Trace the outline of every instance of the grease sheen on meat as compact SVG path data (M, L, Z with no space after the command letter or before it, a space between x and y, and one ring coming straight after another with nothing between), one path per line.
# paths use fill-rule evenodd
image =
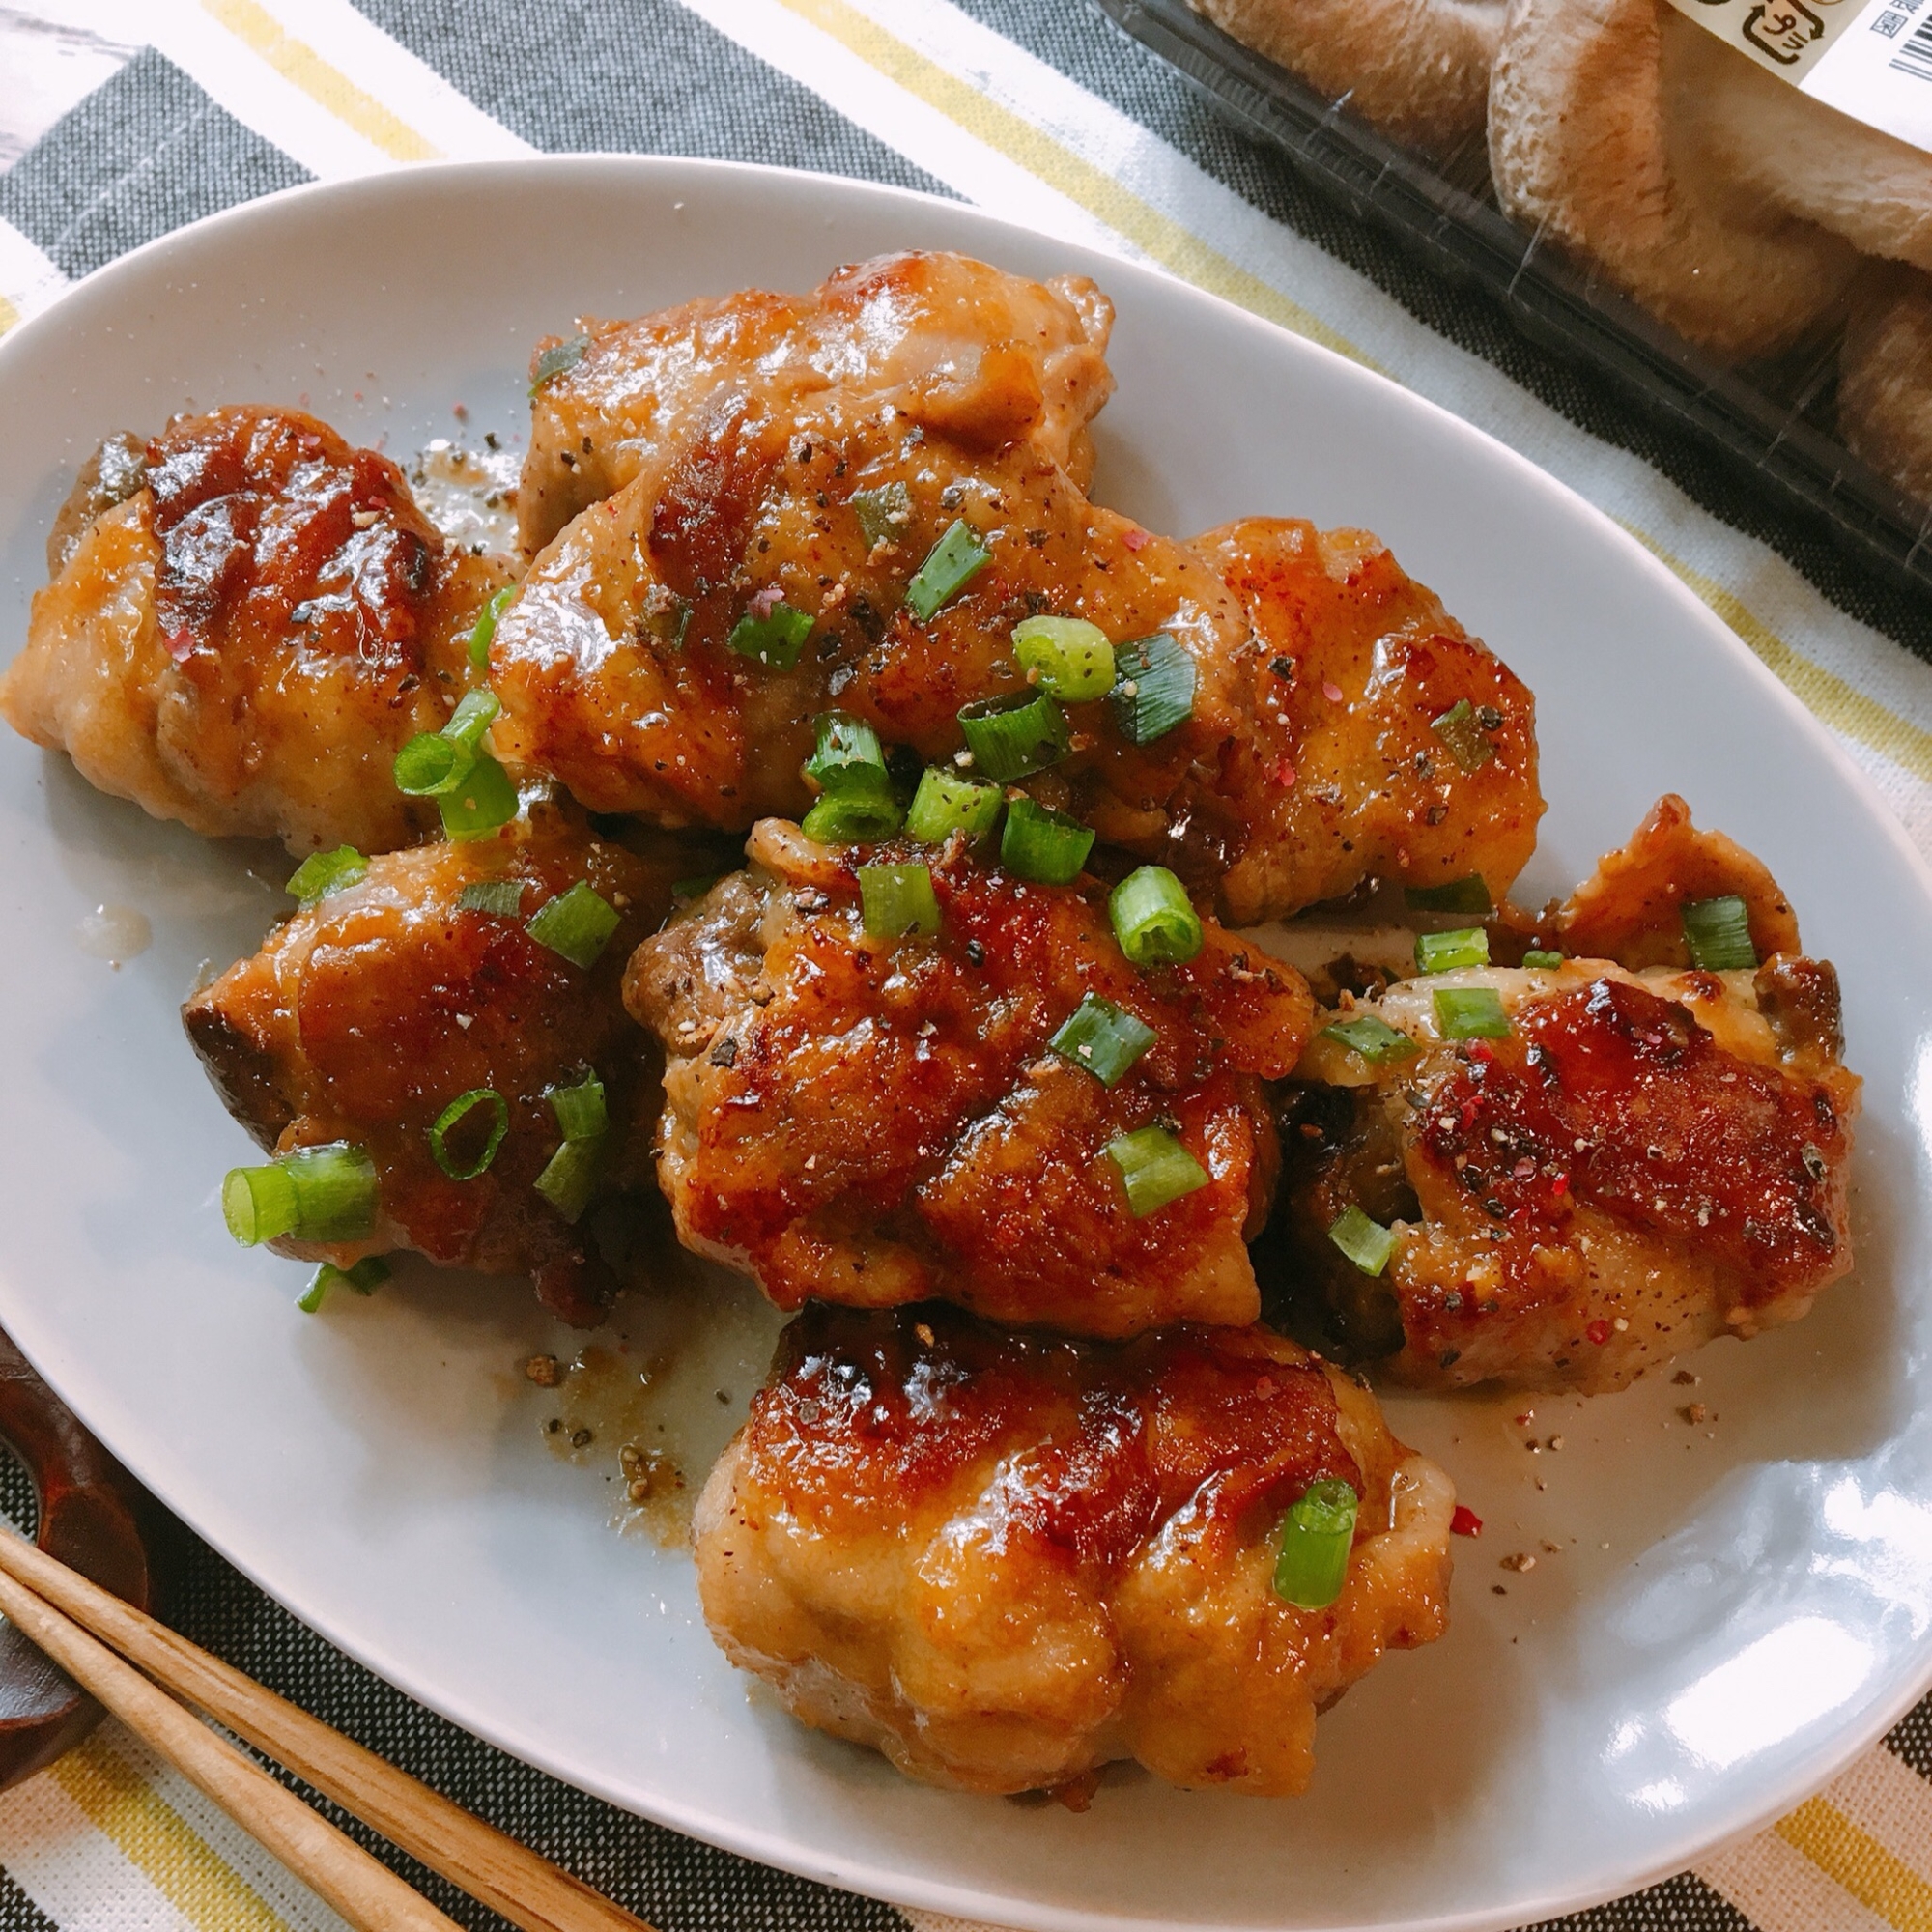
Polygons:
M572 353L554 341L538 345L530 441L519 496L523 540L533 554L580 512L659 464L695 435L703 416L730 399L754 394L775 410L829 389L885 401L919 424L997 444L1023 440L1084 485L1093 470L1087 425L1114 387L1104 357L1113 307L1089 280L1073 275L1034 282L955 253L908 251L843 268L804 297L752 290L697 300L628 322L582 321L578 358L541 380L543 353Z
M1118 950L1099 885L1029 886L950 845L834 849L811 844L793 827L767 821L753 838L753 871L731 877L637 952L625 987L630 1009L660 1036L669 1056L660 1174L686 1244L753 1275L781 1307L812 1297L868 1307L946 1297L992 1318L1120 1335L1179 1319L1244 1324L1259 1312L1245 1239L1267 1210L1277 1151L1262 1083L1291 1069L1305 1038L1311 1001L1304 982L1215 927L1191 964L1137 973ZM1165 1120L1208 1173L1209 1183L1137 1221L1105 1147L1117 1136ZM1046 1047L1088 991L1112 999L1154 1031L1156 1041L1113 1090ZM865 934L855 867L899 860L929 864L943 923L937 938L880 942Z
M389 780L394 754L412 734L440 728L463 691L468 635L482 602L508 578L501 564L453 550L420 513L397 466L297 411L234 407L177 419L143 448L118 439L88 467L51 550L55 579L36 596L26 647L0 677L0 712L21 734L68 754L91 784L205 834L276 838L298 853L349 842L367 852L397 848L435 828L434 802L402 798Z
M366 878L301 910L184 1008L187 1034L230 1110L266 1149L278 1151L346 1140L367 1148L381 1178L380 1221L372 1240L344 1249L277 1241L277 1250L348 1264L363 1254L407 1246L440 1264L533 1276L541 1300L570 1321L596 1321L614 1286L607 1269L532 1184L561 1139L547 1089L593 1070L604 1081L612 1131L603 1180L608 1187L650 1187L648 1146L660 1100L658 1051L623 1013L618 987L628 951L669 908L670 869L591 838L555 807L536 804L527 818L476 842L432 844L372 859ZM491 1167L474 1180L452 1180L434 1160L427 1132L452 1099L479 1088L494 1088L509 1105L510 1127ZM576 966L530 936L526 923L547 902L583 879L623 916L615 934L592 969ZM514 915L462 907L467 886L511 880L525 888ZM459 1144L452 1164L463 1165L478 1150Z
M699 1594L713 1634L733 1662L763 1678L805 1723L877 1748L913 1778L983 1793L1065 1786L1114 1759L1134 1758L1172 1783L1264 1796L1299 1793L1311 1775L1316 1715L1389 1650L1431 1642L1445 1627L1453 1492L1443 1472L1392 1438L1371 1395L1290 1343L1260 1329L1172 1328L1126 1344L1077 1343L996 1330L944 1307L867 1314L814 1307L786 1329L768 1383L706 1487L696 1516ZM1273 1594L1275 1533L1286 1508L1321 1478L1346 1480L1362 1499L1343 1592L1325 1610L1298 1610Z

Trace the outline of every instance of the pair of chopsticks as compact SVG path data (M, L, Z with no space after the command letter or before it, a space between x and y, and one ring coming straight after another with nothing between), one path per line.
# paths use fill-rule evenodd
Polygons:
M184 1707L193 1705L383 1834L389 1841L526 1932L651 1932L642 1922L547 1861L15 1535L0 1530L0 1610L75 1681L172 1764L360 1932L462 1932L455 1922Z

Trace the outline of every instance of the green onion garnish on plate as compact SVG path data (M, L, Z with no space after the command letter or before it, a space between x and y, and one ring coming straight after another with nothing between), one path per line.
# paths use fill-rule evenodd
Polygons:
M979 773L999 783L1008 783L1056 763L1068 753L1071 738L1067 719L1056 701L1045 693L1029 691L975 701L960 709L956 717Z
M814 622L810 614L779 601L763 615L754 615L749 609L737 621L726 639L730 650L774 669L787 671L794 668Z
M824 844L873 844L891 837L901 825L901 809L882 772L877 790L852 789L827 792L809 810L801 823L801 829L808 838Z
M368 871L368 860L353 846L342 845L329 852L310 854L288 879L285 890L299 901L301 909L306 910L322 898L342 891L363 879Z
M1526 969L1552 969L1560 966L1566 961L1563 952L1531 949L1523 953L1521 964Z
M1109 898L1109 915L1123 954L1137 967L1188 962L1200 952L1205 942L1204 927L1177 875L1165 867L1144 865L1115 887Z
M487 669L489 654L498 621L502 612L516 593L516 586L504 586L494 593L483 606L470 634L468 650L468 660L471 668L479 672Z
M1004 868L1024 880L1050 885L1066 885L1078 876L1095 840L1095 833L1076 819L1042 807L1021 793L1009 802L1001 842L1001 863Z
M587 969L596 963L620 922L620 915L584 881L578 881L566 892L549 900L525 924L531 938L577 966Z
M1346 1481L1330 1478L1317 1482L1290 1508L1282 1523L1273 1586L1277 1597L1300 1609L1317 1610L1328 1607L1341 1595L1350 1555L1358 1506L1356 1492Z
M882 543L896 541L904 532L911 520L912 506L908 489L902 481L895 480L878 487L854 493L851 502L868 550Z
M1430 727L1439 738L1464 772L1472 774L1495 757L1494 745L1485 733L1474 707L1465 697L1433 720Z
M260 1166L233 1169L225 1178L222 1190L223 1216L236 1241L250 1246L286 1236L306 1243L335 1243L366 1239L374 1229L379 1184L374 1162L362 1147L344 1142L298 1150Z
M459 785L437 798L446 838L461 843L490 836L516 817L521 807L517 789L503 766L488 753L479 753Z
M1759 963L1750 932L1747 908L1742 896L1726 895L1684 904L1681 909L1684 935L1694 965L1701 970L1716 972L1755 969Z
M551 1101L561 1133L566 1141L592 1140L607 1131L609 1120L605 1087L594 1071L588 1071L575 1083L554 1085L547 1090L546 1097Z
M806 776L820 786L823 794L805 816L801 828L808 837L824 843L872 843L889 837L898 829L903 814L887 771L883 750L875 730L862 720L835 711L821 714L816 724L816 749L804 767Z
M381 1256L368 1256L344 1270L327 1262L321 1264L305 1292L297 1301L298 1308L306 1313L318 1312L330 1288L340 1286L365 1296L372 1294L377 1287L389 1278L390 1268Z
M1395 1249L1398 1239L1393 1231L1376 1222L1357 1206L1350 1205L1329 1228L1329 1237L1334 1246L1359 1270L1371 1276L1380 1276Z
M1415 944L1415 959L1419 973L1431 974L1489 964L1488 932L1482 928L1466 928L1442 932L1418 934Z
M936 766L924 769L904 821L904 832L919 842L941 843L956 830L976 840L990 833L999 818L1004 797L998 784L967 780Z
M1112 1089L1155 1041L1155 1032L1137 1017L1106 998L1090 992L1049 1040L1049 1049L1098 1078L1104 1087Z
M591 1139L563 1141L532 1184L567 1223L575 1224L583 1213L596 1190L602 1169L606 1141L602 1135Z
M1103 1151L1120 1172L1132 1216L1140 1220L1209 1182L1208 1174L1174 1134L1155 1124L1115 1138Z
M451 1179L466 1181L479 1178L492 1164L509 1129L509 1110L503 1095L492 1087L470 1090L450 1102L428 1131L432 1154L442 1173ZM467 1163L448 1146L449 1137L469 1116L481 1109L489 1115L488 1130L480 1149Z
M1373 1065L1378 1065L1411 1057L1419 1051L1417 1043L1406 1033L1389 1025L1374 1013L1359 1012L1351 1016L1336 1021L1322 1030L1322 1037L1335 1039Z
M1439 988L1433 996L1438 1029L1445 1039L1505 1037L1512 1029L1497 993L1490 987L1469 988Z
M537 357L527 394L532 398L558 376L573 368L581 360L590 345L589 336L580 335L547 349Z
M928 935L938 932L941 917L928 867L921 864L882 864L858 867L864 931L874 940L894 940L912 932Z
M926 622L990 560L991 554L969 525L959 518L943 534L907 585L905 603L922 622Z
M1405 889L1406 904L1409 910L1480 916L1486 916L1493 909L1492 895L1482 875L1474 873L1434 887L1412 887Z
M1087 620L1067 616L1038 615L1026 618L1011 632L1015 660L1023 669L1037 674L1038 687L1062 702L1089 701L1104 696L1116 682L1115 649L1104 632Z
M512 919L519 914L526 882L521 879L504 877L473 881L464 887L457 900L458 910L478 912Z
M1159 633L1115 647L1116 681L1109 696L1117 727L1127 741L1138 746L1150 745L1191 717L1196 690L1196 668L1191 656L1171 634Z
M875 729L867 722L835 709L820 714L815 723L815 750L804 766L805 775L824 791L834 791L849 783L869 784L875 778L883 781L886 772L885 754Z

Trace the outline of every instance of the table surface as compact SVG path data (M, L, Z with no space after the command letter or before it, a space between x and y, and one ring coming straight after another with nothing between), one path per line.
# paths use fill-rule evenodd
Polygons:
M1781 520L1691 443L1672 440L1598 384L1520 341L1481 298L1437 288L1383 242L1310 197L1281 161L1235 138L1177 77L1079 0L27 0L0 8L0 331L57 299L73 279L170 228L273 188L428 160L589 149L709 156L811 168L949 193L1039 229L1149 261L1379 368L1510 442L1618 517L1659 554L1832 729L1927 853L1932 855L1932 611L1864 579L1807 527ZM601 1805L463 1735L336 1653L189 1538L174 1621L185 1633L583 1876L667 1932L744 1926L860 1928L944 1925L752 1865ZM0 1800L0 1932L338 1928L342 1921L128 1734L110 1722L61 1764ZM1932 1918L1932 1699L1842 1776L1774 1829L1664 1884L1562 1923L1580 1932L1920 1932ZM373 1842L464 1924L501 1923ZM25 1522L33 1498L19 1476L0 1471L0 1508Z

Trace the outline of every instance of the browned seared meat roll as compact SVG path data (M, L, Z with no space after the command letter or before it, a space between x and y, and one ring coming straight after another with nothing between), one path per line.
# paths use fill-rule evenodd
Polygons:
M1002 1332L942 1306L867 1314L813 1307L787 1328L769 1380L703 1492L696 1517L699 1590L711 1631L733 1662L768 1682L803 1722L881 1750L910 1777L993 1794L1067 1785L1114 1759L1134 1758L1172 1783L1266 1796L1301 1792L1311 1776L1317 1715L1389 1650L1430 1642L1445 1629L1453 1489L1440 1469L1392 1437L1373 1398L1350 1379L1266 1330L1174 1328L1118 1345Z

